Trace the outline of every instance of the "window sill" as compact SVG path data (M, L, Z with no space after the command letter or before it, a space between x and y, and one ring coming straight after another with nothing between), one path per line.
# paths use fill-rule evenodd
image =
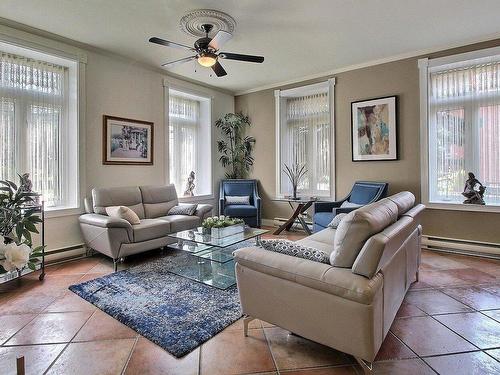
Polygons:
M198 202L212 200L214 199L214 195L212 194L206 194L208 195L204 195L189 197L179 197L179 202L184 203Z
M44 214L45 218L54 218L67 216L71 216L80 215L84 213L84 209L77 207L55 207L53 208L46 208Z
M492 205L480 205L456 203L432 202L424 203L428 209L447 210L458 211L481 212L500 213L500 206Z

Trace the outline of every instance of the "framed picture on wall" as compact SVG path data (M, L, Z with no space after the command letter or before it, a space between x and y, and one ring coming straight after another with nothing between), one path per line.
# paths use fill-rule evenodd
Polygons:
M365 161L398 160L397 131L397 96L384 97L354 102L351 103L352 149L352 161Z
M143 121L105 115L103 117L103 164L124 165L153 165L153 153L154 135L153 131L154 125L152 122Z

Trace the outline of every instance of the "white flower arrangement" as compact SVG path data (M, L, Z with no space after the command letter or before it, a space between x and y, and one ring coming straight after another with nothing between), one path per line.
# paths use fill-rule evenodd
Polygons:
M15 270L20 270L27 266L29 261L32 250L29 246L24 243L18 245L14 242L9 243L5 245L5 238L0 235L0 266L7 272Z
M235 218L231 218L228 216L220 215L222 216L216 216L207 218L203 221L202 226L202 227L206 229L211 228L222 228L227 227L232 225L241 224L244 222L242 219Z

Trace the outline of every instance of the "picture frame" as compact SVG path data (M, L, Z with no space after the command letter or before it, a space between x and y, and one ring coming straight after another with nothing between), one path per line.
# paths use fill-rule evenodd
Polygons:
M103 165L153 165L154 147L154 123L146 121L138 120L106 115L103 115Z
M398 138L397 133L398 128L397 123L397 106L398 96L389 96L357 101L351 103L351 140L352 162L365 161L385 161L398 160L399 154Z

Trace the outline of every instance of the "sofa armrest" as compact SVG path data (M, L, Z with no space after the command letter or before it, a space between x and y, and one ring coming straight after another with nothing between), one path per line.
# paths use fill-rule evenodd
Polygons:
M270 251L257 247L250 247L237 250L233 252L236 264L269 275L301 284L305 286L365 304L371 303L376 293L382 288L383 282L383 278L380 273L369 279L352 273L351 269L338 268L327 264L291 256Z
M209 204L198 204L195 214L197 216L202 220L208 216L209 215L210 215L213 209L213 205Z
M132 225L127 221L123 219L110 217L105 215L97 214L84 214L79 217L79 222L85 224L92 225L104 228L123 228L132 230Z

